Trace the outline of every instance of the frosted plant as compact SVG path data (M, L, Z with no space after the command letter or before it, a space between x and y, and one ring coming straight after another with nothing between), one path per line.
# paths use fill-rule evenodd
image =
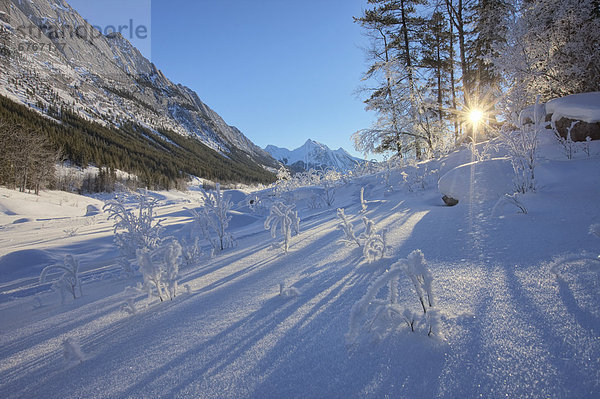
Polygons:
M393 187L391 182L391 178L393 170L402 167L404 161L396 155L395 155L388 159L384 157L383 168L383 182L385 186L388 193L393 191Z
M177 290L177 279L179 271L180 259L182 249L179 243L175 240L170 241L162 244L155 250L150 250L146 248L138 250L137 255L138 262L143 278L144 286L148 291L150 297L155 291L161 302L165 299L172 299L176 296Z
M211 245L216 252L233 247L235 243L233 236L226 231L231 218L230 211L233 205L229 198L224 195L220 189L220 184L217 183L215 192L213 193L202 191L204 205L199 211L192 209L190 210L196 223L202 230L205 238Z
M289 243L293 233L299 234L299 222L300 220L293 204L288 205L278 202L272 206L270 214L265 221L264 228L271 231L271 236L276 239L277 235L278 226L283 236L283 249L287 254L289 247Z
M301 187L305 187L318 185L321 182L323 174L313 168L312 168L307 171L300 173L295 174L292 178L293 182L292 186Z
M386 233L385 229L378 233L374 223L365 216L361 217L365 228L363 232L357 237L353 227L345 214L344 210L340 208L337 211L340 222L337 227L344 232L344 237L339 240L339 242L348 245L353 245L355 244L363 249L363 255L367 262L371 263L384 257L387 250Z
M503 207L508 204L512 205L518 208L520 213L527 214L528 212L526 207L519 199L518 192L513 194L506 194L500 197L497 202L494 206L492 210L492 215L495 215L502 210Z
M330 207L335 200L336 188L337 183L340 181L341 177L340 173L334 170L329 170L326 172L321 174L321 185L324 189L323 196L323 200L326 205Z
M583 151L588 157L591 156L591 151L590 144L592 140L590 136L588 136L587 135L586 140L583 144L582 149Z
M434 306L434 299L432 287L433 276L432 276L427 267L423 253L419 250L415 250L409 254L406 260L401 266L406 274L412 282L423 309L423 313L427 313L427 309Z
M63 355L65 359L70 362L75 362L82 363L85 358L80 346L73 338L67 338L62 342L63 350Z
M420 330L429 336L441 336L439 314L433 307L432 277L427 268L423 255L420 250L414 250L406 259L402 259L396 262L370 285L365 294L358 302L353 305L350 316L349 331L346 335L347 344L354 344L362 336L369 336L377 341L382 339L387 335L397 330L400 326L405 324L413 332ZM422 309L422 315L400 305L400 281L403 276L408 277L413 284ZM379 294L381 290L387 290L387 296L383 300Z
M249 196L246 201L248 206L252 212L261 215L266 213L268 208L266 204L267 201L263 198L259 197L259 196L255 194L250 196Z
M281 166L277 173L277 180L275 184L275 193L279 196L286 192L291 190L293 188L292 179L290 172L283 166Z
M81 282L79 278L79 261L69 254L65 256L64 265L52 265L45 267L42 271L39 279L41 283L45 283L49 273L53 271L57 271L62 272L62 275L53 283L52 288L60 293L61 297L61 303L64 303L65 299L65 293L68 293L72 295L75 300L77 297L76 295L78 291L80 297L82 294Z
M371 263L384 257L386 249L385 231L377 232L374 222L363 216L362 220L365 226L365 229L358 238L363 241L363 255L367 262Z
M343 208L338 208L337 211L338 218L341 220L338 226L344 233L346 236L339 240L340 243L348 244L350 245L355 244L360 247L361 243L354 232L352 224L348 220Z
M409 192L414 192L425 189L431 176L435 175L439 170L429 170L427 164L424 164L419 167L414 162L411 164L406 166L400 174L402 177L404 184Z
M579 121L573 121L567 129L567 134L566 138L563 138L558 131L558 130L554 121L552 121L551 124L553 130L558 141L561 145L563 149L563 152L568 159L573 159L574 155L578 150L578 144L572 140L571 134L572 130Z
M299 295L300 295L300 291L297 288L293 287L285 287L285 283L281 282L279 285L280 292L279 293L280 296L286 298L295 297Z
M383 181L384 185L387 189L391 190L391 186L390 181L392 169L391 160L386 157L388 156L384 156L384 163L383 161L384 166Z
M185 267L194 267L199 265L201 257L203 254L199 241L199 237L194 237L191 243L184 239L181 240L182 248L182 260Z
M500 131L500 138L502 143L507 149L515 175L515 190L523 194L529 191L535 191L536 187L535 176L535 168L537 164L537 157L538 137L541 131L545 129L545 122L541 122L544 118L540 115L539 96L538 96L534 110L534 124L519 124L517 119L512 122L521 128L514 130L511 125L505 124Z
M124 311L130 314L135 314L137 313L137 309L135 303L134 298L128 298L122 307Z
M476 143L472 142L467 143L466 146L472 154L473 161L482 161L486 160L491 159L491 152L498 149L497 144L490 140L489 140L482 145L480 145L478 150Z
M361 187L360 195L360 199L361 209L360 213L365 213L367 209L367 201L365 201L364 196L364 187Z
M151 250L156 248L160 242L160 236L163 229L161 225L162 220L156 220L154 213L154 208L158 201L145 192L136 194L137 200L137 210L127 208L122 197L107 202L102 209L109 214L108 219L114 219L114 241L119 250L120 256L119 263L126 274L132 274L133 272L129 259L136 256L138 249L147 249Z
M329 207L332 205L335 200L335 196L336 190L334 183L330 180L324 179L322 183L323 190L323 200L325 204Z

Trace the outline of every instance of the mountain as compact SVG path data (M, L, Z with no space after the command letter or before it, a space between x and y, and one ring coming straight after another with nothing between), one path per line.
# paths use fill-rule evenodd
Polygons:
M302 146L291 151L285 148L277 147L273 145L268 145L265 149L271 156L285 165L290 166L293 170L300 171L312 168L332 168L341 171L349 170L364 162L363 160L352 156L342 148L335 150L331 150L328 146L310 139L308 139Z
M171 133L194 139L214 152L233 168L252 169L247 180L256 180L255 176L261 169L265 174L257 180L268 180L273 177L264 169L276 167L276 162L269 154L254 144L238 129L229 125L214 111L200 100L197 94L186 86L172 82L119 33L103 35L90 25L64 0L13 0L0 2L0 94L63 123L61 116L65 111L88 122L119 130L124 126L134 124L147 137L146 146L173 142L169 137Z

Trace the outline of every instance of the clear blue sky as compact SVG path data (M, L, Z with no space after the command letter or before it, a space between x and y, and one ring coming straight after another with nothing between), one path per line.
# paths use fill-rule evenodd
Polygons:
M366 68L365 56L362 48L367 44L360 28L352 19L366 7L366 0L107 0L100 1L71 0L70 4L92 22L102 27L124 25L132 18L135 25L149 25L149 36L141 40L134 36L131 41L172 81L186 85L196 91L201 99L223 117L228 124L238 127L244 134L261 147L271 144L292 149L302 145L309 137L335 149L342 146L356 156L350 138L352 133L371 124L374 116L364 110L364 104L354 93ZM151 22L147 18L151 8Z

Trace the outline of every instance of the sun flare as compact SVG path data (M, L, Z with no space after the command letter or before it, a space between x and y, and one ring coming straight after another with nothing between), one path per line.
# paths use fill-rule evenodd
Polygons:
M480 109L474 109L470 111L468 117L470 118L469 119L473 125L477 125L483 118L483 111Z

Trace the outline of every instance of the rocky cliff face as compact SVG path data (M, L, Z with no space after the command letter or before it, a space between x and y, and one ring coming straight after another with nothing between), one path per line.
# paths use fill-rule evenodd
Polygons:
M228 125L219 115L202 102L196 93L183 85L175 84L166 77L119 33L103 35L92 27L64 0L1 0L0 5L0 94L43 111L49 107L67 107L84 118L108 125L119 126L125 122L133 122L154 130L169 129L182 135L194 137L228 158L243 153L256 162L268 166L275 166L275 161L263 150L255 145L236 128Z

